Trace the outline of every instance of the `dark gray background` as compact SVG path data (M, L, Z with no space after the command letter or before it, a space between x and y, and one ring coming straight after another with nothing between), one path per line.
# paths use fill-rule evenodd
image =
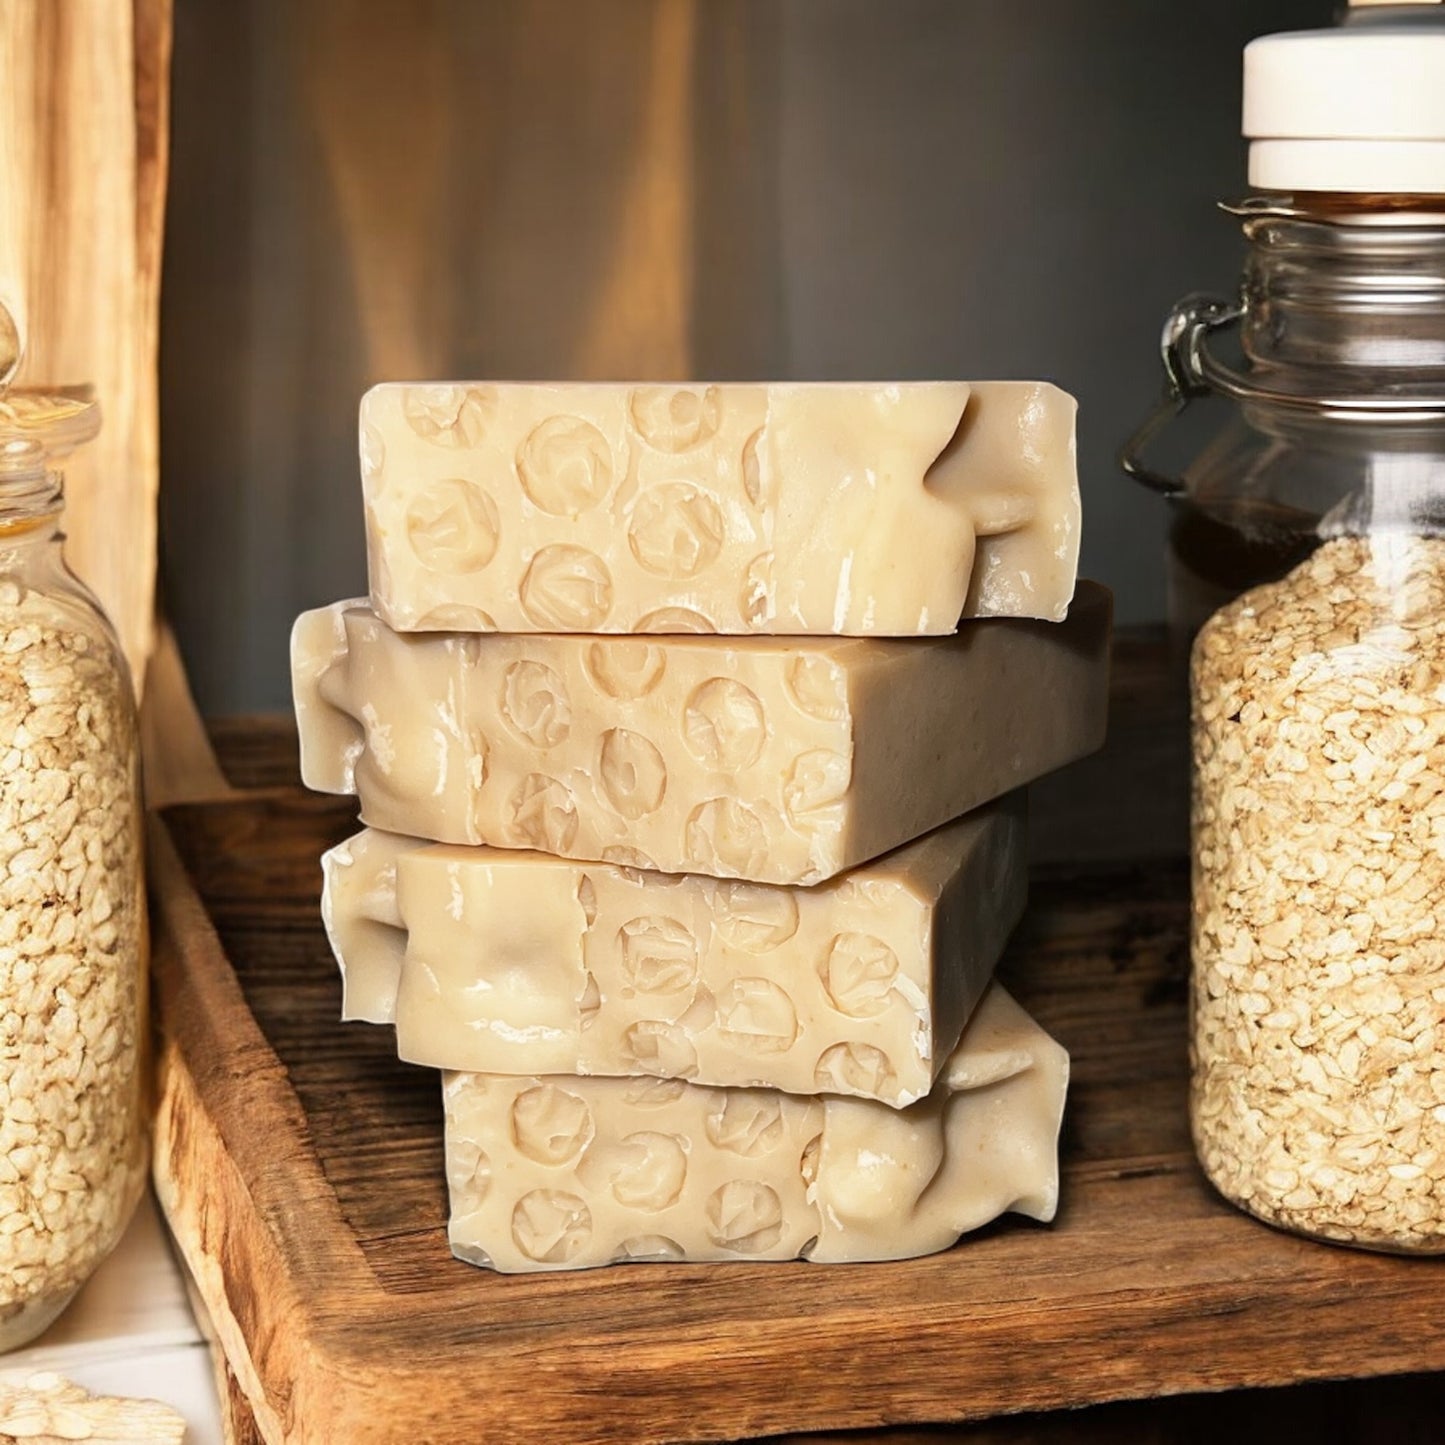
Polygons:
M365 590L354 411L372 380L445 374L527 378L685 373L701 377L1050 377L1079 396L1085 571L1115 587L1121 622L1163 616L1163 508L1116 473L1116 447L1158 394L1157 333L1166 310L1186 290L1230 288L1240 256L1236 229L1213 202L1244 193L1244 148L1238 137L1240 49L1256 33L1328 23L1333 8L1320 0L1034 0L349 0L181 0L176 15L173 164L164 283L162 583L203 708L226 713L287 706L286 633L297 610Z

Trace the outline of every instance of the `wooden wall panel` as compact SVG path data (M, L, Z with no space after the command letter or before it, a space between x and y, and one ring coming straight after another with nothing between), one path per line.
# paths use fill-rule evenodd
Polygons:
M21 321L28 348L21 380L94 384L104 413L102 435L67 465L69 559L111 613L140 686L152 636L158 458L157 341L162 229L167 165L171 0L0 0L0 270L0 293Z

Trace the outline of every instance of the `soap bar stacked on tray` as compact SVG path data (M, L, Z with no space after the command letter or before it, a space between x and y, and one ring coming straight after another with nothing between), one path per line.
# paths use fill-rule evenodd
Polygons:
M1046 1220L1057 1196L1056 1143L1067 1057L990 978L1023 905L1027 872L1021 785L1096 748L1104 730L1109 602L1103 589L1075 582L1079 524L1071 399L1045 384L653 386L383 385L364 398L360 428L372 597L304 614L292 638L304 781L322 791L357 794L366 829L326 856L323 913L344 978L344 1016L394 1025L402 1058L443 1069L452 1248L459 1257L505 1270L581 1267L629 1259L885 1259L934 1251L1009 1208Z

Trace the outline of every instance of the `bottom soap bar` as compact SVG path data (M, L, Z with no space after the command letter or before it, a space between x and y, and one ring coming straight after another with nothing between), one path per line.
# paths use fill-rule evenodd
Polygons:
M996 984L990 986L930 1095L902 1111L862 1098L792 1095L773 1090L711 1088L675 1080L445 1074L444 1085L451 1250L463 1260L508 1272L590 1267L621 1261L807 1260L841 1262L905 1258L945 1249L965 1233L1011 1210L1046 1222L1054 1215L1058 1190L1057 1141L1068 1076L1068 1055Z

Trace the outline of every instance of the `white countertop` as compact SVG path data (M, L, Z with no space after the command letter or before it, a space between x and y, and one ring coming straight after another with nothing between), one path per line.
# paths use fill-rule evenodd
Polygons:
M223 1445L222 1420L209 1351L189 1306L180 1266L173 1252L152 1193L147 1191L122 1241L55 1324L30 1345L0 1357L0 1370L9 1375L54 1370L97 1394L160 1400L178 1410L187 1421L186 1445Z

